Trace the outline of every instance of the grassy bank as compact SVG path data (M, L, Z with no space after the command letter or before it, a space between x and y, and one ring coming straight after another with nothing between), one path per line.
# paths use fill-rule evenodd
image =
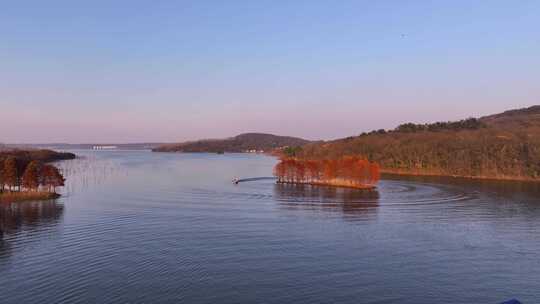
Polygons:
M494 176L472 175L460 175L452 174L437 172L433 172L418 170L405 170L385 169L381 169L381 173L384 175L405 176L432 177L458 178L461 179L484 180L491 181L504 181L527 182L540 182L540 179L523 176L516 176L498 175Z
M46 192L5 192L0 194L0 203L18 202L23 201L45 200L58 198L60 195L56 193Z

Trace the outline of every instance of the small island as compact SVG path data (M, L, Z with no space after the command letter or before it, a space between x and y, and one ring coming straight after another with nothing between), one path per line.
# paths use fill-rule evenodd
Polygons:
M312 159L282 158L280 162L274 167L274 174L277 178L277 183L320 185L361 189L374 189L380 178L379 165L371 162L365 159L353 156L349 156L337 159Z
M76 158L73 153L62 153L49 150L15 150L8 150L0 151L0 202L8 202L51 199L59 197L56 191L58 187L64 186L65 179L58 168L48 163L59 160Z

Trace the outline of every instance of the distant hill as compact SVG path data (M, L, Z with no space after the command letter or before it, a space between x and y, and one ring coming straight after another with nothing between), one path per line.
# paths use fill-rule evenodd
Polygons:
M292 156L303 158L334 158L346 155L360 155L380 164L384 173L459 176L465 177L528 180L540 180L540 105L528 108L508 111L503 113L479 118L472 118L454 122L441 122L429 124L405 123L392 130L379 130L347 138L326 142L310 143L296 150Z
M246 133L234 137L225 139L203 140L181 143L163 145L153 149L154 152L206 152L213 153L236 152L241 152L258 151L269 152L281 148L295 146L302 146L309 143L309 141L299 138L260 133Z

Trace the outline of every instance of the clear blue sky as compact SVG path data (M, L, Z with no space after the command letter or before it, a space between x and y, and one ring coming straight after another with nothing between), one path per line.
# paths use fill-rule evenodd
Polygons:
M479 116L540 103L540 1L151 1L19 1L3 1L0 10L0 142L107 142L174 141L231 136L242 132L255 131L322 139L350 136L372 129L390 128L407 121L422 122Z

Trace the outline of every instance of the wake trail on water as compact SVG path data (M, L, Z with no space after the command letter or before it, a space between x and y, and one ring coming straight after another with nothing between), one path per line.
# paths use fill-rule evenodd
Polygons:
M237 183L244 182L256 181L265 180L276 180L276 178L274 177L252 177L254 178L249 178L237 179L236 181Z

